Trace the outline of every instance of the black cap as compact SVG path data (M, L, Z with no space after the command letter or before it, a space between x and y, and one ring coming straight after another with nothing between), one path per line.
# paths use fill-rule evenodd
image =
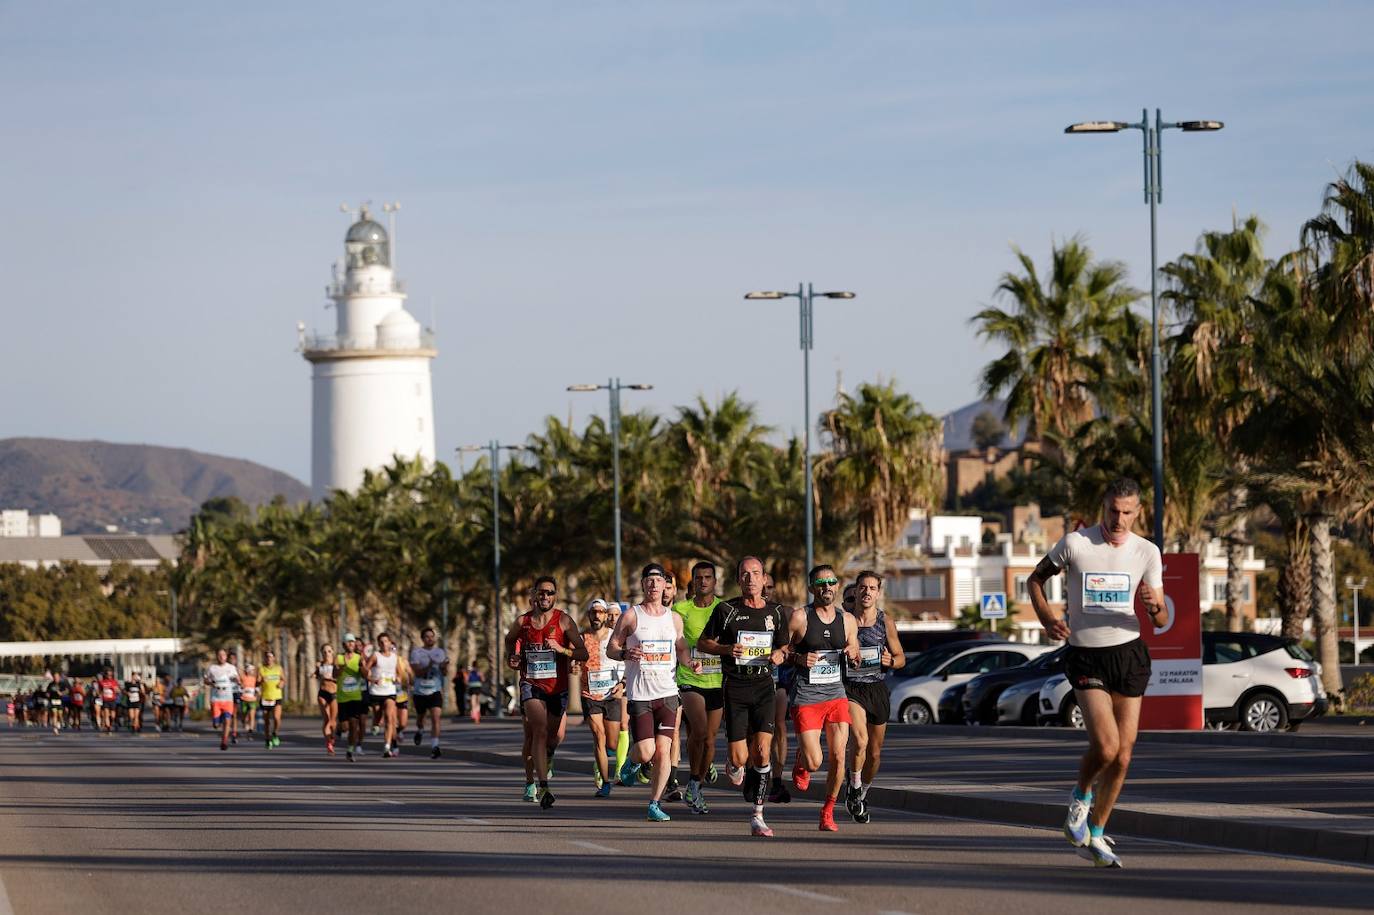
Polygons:
M657 563L649 563L643 569L641 575L641 579L645 579L653 575L658 575L666 580L668 577L667 573L663 566Z

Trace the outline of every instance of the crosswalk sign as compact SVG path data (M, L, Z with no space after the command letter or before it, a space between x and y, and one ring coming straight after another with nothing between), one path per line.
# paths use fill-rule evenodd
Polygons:
M982 594L980 606L980 619L1005 619L1007 614L1006 592L990 592Z

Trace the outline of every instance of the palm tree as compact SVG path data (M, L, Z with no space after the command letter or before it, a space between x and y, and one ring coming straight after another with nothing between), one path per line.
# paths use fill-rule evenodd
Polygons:
M1141 320L1129 308L1142 294L1126 284L1126 269L1121 263L1094 261L1091 250L1079 237L1052 248L1049 276L1042 280L1030 256L1014 248L1023 273L1004 273L997 288L998 296L1010 302L1011 308L986 307L971 319L981 338L1006 345L1006 352L985 367L981 380L982 393L989 398L1007 392L1006 422L1013 427L1026 418L1028 439L1052 433L1061 439L1100 410L1102 400L1111 396L1110 379L1127 374L1123 359L1129 358L1133 347L1125 344L1140 337Z
M830 450L819 461L821 472L831 477L839 505L856 511L858 540L873 553L875 565L880 563L880 552L894 547L906 526L911 508L935 509L944 496L943 427L940 420L926 412L909 395L897 391L894 382L860 385L855 394L839 393L837 406L821 415L824 440Z

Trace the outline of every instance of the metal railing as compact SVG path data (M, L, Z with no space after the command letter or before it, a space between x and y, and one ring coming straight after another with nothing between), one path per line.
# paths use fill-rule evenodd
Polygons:
M373 295L406 294L406 285L404 281L394 277L387 281L383 281L370 277L331 282L326 287L326 296L333 299L356 294Z
M427 329L420 332L418 347L400 347L380 345L376 335L366 338L331 335L306 335L301 338L301 352L355 351L405 351L413 349L433 349L435 345L435 334Z

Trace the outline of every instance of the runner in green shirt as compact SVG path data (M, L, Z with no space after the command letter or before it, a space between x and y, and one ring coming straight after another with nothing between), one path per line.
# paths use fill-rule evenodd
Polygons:
M680 691L688 735L687 748L690 776L685 801L694 813L703 814L708 812L702 788L703 782L714 782L715 770L713 763L716 738L722 719L723 701L720 657L699 652L695 647L702 631L720 600L716 595L717 580L715 565L702 560L693 566L691 572L691 598L675 603L672 610L683 618L683 635L694 659L703 663L702 673L694 673L691 668L678 665L676 677Z
M338 685L337 695L339 728L346 731L347 745L346 758L353 761L361 746L367 709L363 699L364 678L362 672L362 656L358 651L358 639L355 634L349 633L345 635L345 649L336 662L335 669Z

